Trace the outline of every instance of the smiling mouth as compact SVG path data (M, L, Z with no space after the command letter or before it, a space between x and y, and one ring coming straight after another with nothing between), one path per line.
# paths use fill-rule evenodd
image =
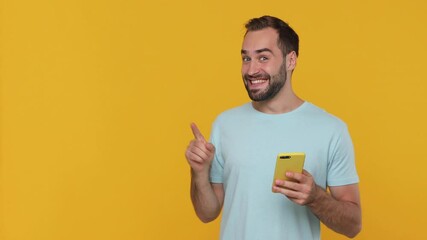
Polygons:
M263 78L258 77L256 78L247 78L247 80L249 87L254 88L256 88L263 87L266 83L267 85L270 79L267 77L261 77Z
M243 77L246 86L251 89L256 90L266 87L267 84L268 86L271 79L269 74L255 74L254 75L244 74Z
M264 83L268 81L268 79L257 79L253 80L249 80L250 84L253 85L260 84Z

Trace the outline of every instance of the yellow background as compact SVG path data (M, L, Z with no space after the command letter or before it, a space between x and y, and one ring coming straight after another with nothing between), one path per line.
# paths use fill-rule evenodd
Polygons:
M211 1L189 0L178 1L44 0L1 0L0 11L1 140L0 240L109 239L218 239L219 221L209 224L202 224L194 215L189 196L189 168L184 157L184 151L191 138L190 122L195 121L208 138L212 121L221 111L248 101L240 75L240 49L245 23L249 18L270 14L285 19L296 29L301 39L301 52L294 78L295 90L305 99L327 110L347 122L355 145L363 208L363 230L356 239L425 239L425 219L427 215L427 136L426 98L427 86L426 60L427 52L427 6L425 1L368 1L242 1ZM345 239L323 227L322 239Z

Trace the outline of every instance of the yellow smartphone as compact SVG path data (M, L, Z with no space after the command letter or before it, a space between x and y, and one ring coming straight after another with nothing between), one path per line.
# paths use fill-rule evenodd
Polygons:
M285 175L285 173L289 171L294 172L302 173L303 168L305 159L305 153L301 152L290 152L286 153L280 153L277 155L276 164L273 182L273 187L275 184L275 180L279 179L280 180L289 180Z

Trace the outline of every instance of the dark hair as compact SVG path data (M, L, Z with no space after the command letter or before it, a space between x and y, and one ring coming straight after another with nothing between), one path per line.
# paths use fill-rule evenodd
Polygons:
M284 56L293 51L294 51L298 57L299 51L299 38L296 32L285 22L278 18L270 16L263 16L258 18L254 18L248 21L245 26L247 31L246 31L245 35L251 31L255 31L270 27L274 29L278 32L279 37L278 38L278 46L281 50Z

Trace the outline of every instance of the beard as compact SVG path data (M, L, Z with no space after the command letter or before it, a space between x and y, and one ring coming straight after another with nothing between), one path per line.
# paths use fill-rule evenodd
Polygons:
M266 73L251 76L247 74L243 76L245 87L251 100L256 102L269 100L273 98L281 90L284 85L286 81L287 75L285 64L282 64L278 74L272 76ZM268 79L270 84L264 89L249 89L249 80L257 78L260 79Z

